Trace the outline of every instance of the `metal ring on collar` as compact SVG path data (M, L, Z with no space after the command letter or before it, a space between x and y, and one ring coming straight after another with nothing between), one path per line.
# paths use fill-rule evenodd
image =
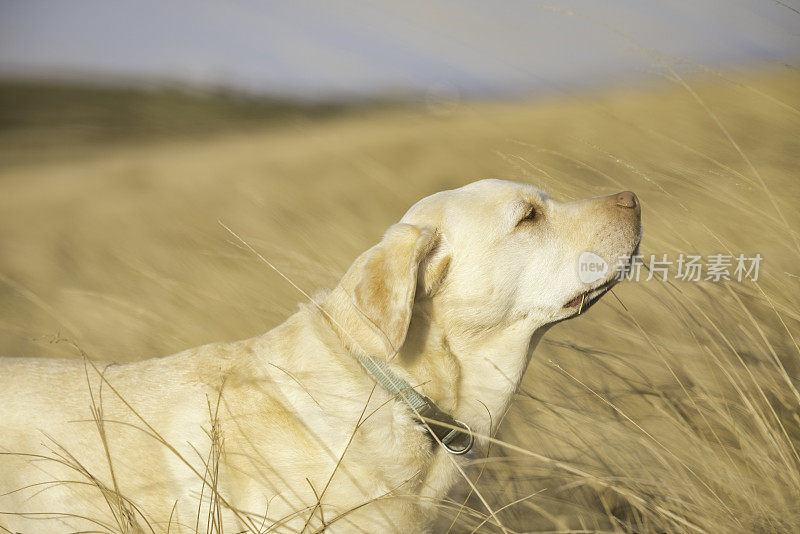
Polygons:
M462 432L467 435L469 440L464 448L460 449L452 449L449 445L442 442L442 446L451 454L456 455L462 455L468 453L471 449L474 443L474 437L472 433L471 428L466 424L458 420L454 420L457 424L466 430L466 432Z

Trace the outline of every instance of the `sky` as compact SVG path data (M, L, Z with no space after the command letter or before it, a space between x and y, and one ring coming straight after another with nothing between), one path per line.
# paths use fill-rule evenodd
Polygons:
M686 69L697 63L714 68L763 62L791 63L800 56L800 2L796 0L568 0L548 2L471 0L382 0L364 1L303 0L280 2L265 0L0 0L0 71L3 75L54 76L87 79L130 79L230 87L250 91L308 97L365 96L396 92L451 92L467 95L495 95L536 91L577 85L617 83L658 73L660 60Z

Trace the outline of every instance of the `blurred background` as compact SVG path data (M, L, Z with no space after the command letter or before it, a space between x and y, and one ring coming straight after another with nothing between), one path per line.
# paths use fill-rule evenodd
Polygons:
M0 1L0 355L76 357L58 338L72 339L96 360L130 361L167 354L212 341L252 337L280 323L295 309L302 296L233 239L218 222L225 223L308 292L333 285L349 264L422 196L490 176L529 182L563 201L633 189L643 202L644 254L762 254L759 281L691 282L653 280L622 284L581 319L555 327L542 343L498 438L541 456L536 458L496 446L488 459L474 458L473 476L508 531L737 532L795 532L800 528L799 305L800 203L800 4L794 1L744 0L714 1L414 2L100 1ZM474 497L462 492L442 504L441 532L501 531Z

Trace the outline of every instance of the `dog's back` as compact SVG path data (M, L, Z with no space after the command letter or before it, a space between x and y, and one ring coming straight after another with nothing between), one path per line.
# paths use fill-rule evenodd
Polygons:
M187 366L195 359L190 352L173 356L129 364L94 364L80 360L0 358L0 496L1 526L22 532L49 532L98 527L98 522L118 528L127 523L135 533L135 525L142 527L142 516L135 511L140 505L152 513L175 503L171 497L195 475L160 440L175 445L180 453L189 455L186 443L202 443L209 418L202 411L185 409L187 405L204 403L209 389L195 380L187 380ZM87 520L70 514L86 516ZM54 524L50 518L60 518Z
M399 456L397 438L386 433L393 410L380 410L362 426L355 441L350 439L366 402L372 411L386 401L384 393L370 394L371 383L351 357L345 366L329 347L319 329L320 315L306 308L266 335L243 341L202 346L172 356L125 364L101 364L82 360L0 359L0 504L0 511L13 513L0 517L0 525L14 532L48 532L96 530L100 523L112 531L156 531L188 532L205 529L210 510L219 509L226 530L241 529L248 520L263 524L265 515L296 530L302 527L319 491L335 471L340 471L326 495L326 507L358 511L347 515L362 526L371 524L370 514L377 516L375 529L384 530L387 507L409 508L403 500L358 509L373 493L386 491L417 473L431 445L420 432L409 432ZM375 478L375 463L389 465L398 461L396 470ZM395 526L414 516L407 511L393 514ZM347 456L337 468L339 456L347 449ZM333 530L346 527L343 520ZM411 416L402 415L414 427Z

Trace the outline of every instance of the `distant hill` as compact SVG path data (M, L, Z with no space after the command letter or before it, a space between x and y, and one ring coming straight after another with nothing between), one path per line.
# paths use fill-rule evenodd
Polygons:
M298 119L320 118L340 113L354 105L344 103L318 103L263 96L254 96L225 90L202 92L179 87L122 87L91 85L81 85L77 83L0 80L0 140L21 142L27 146L49 144L53 142L70 144L105 143L143 138L202 135L224 130L266 126Z

